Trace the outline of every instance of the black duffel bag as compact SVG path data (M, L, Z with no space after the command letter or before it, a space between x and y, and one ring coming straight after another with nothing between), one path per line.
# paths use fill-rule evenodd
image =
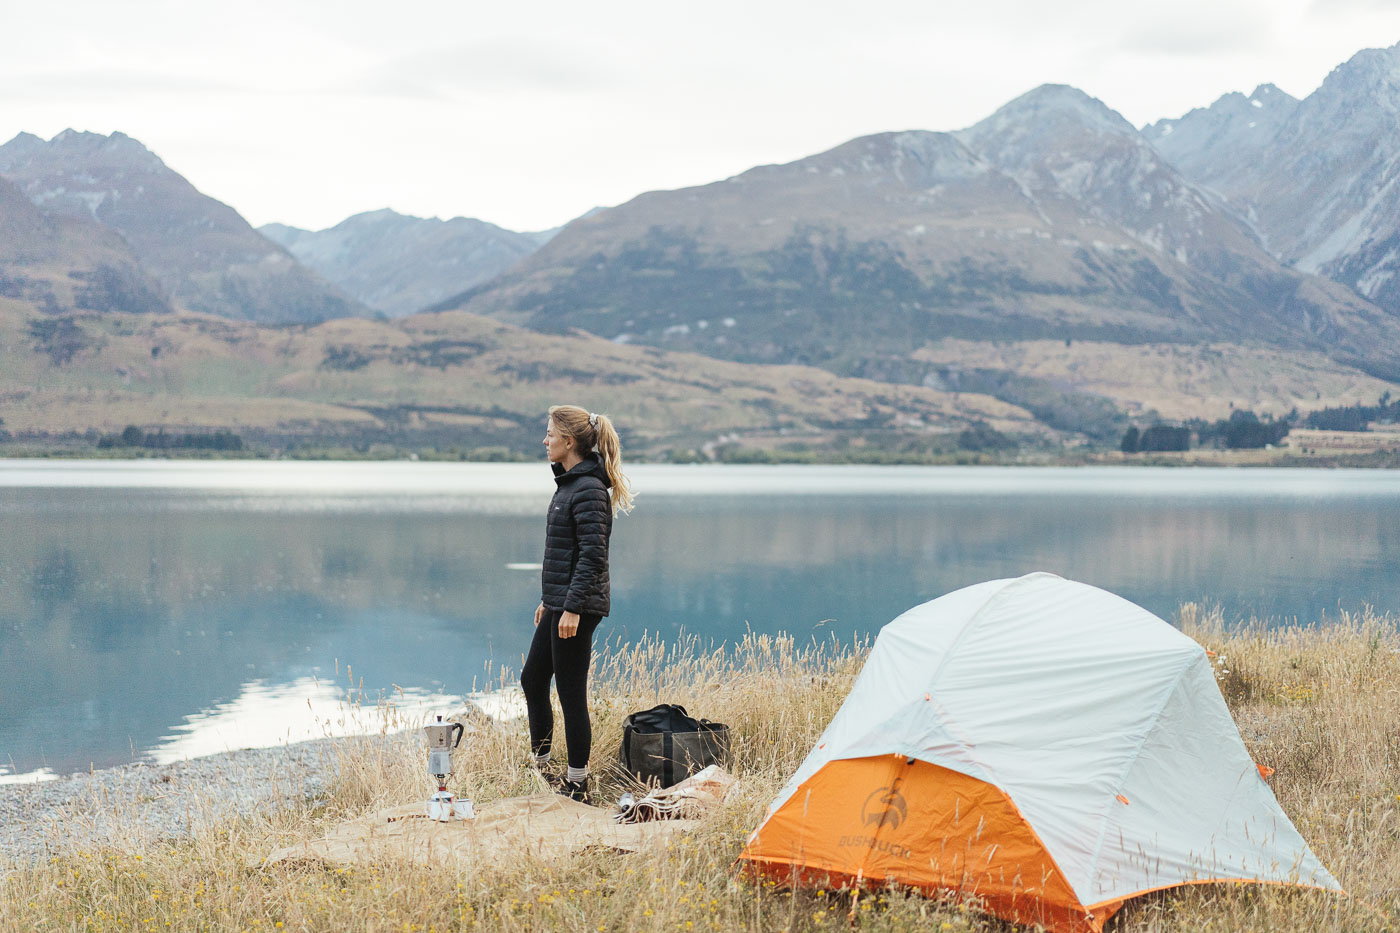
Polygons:
M730 730L727 725L690 717L682 705L662 704L648 710L631 714L624 719L622 743L618 755L621 766L640 782L665 788L675 784L712 764L726 764L730 756Z

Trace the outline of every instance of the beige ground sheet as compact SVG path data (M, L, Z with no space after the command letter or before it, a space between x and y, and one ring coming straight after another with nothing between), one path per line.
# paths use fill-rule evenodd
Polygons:
M718 765L711 765L674 786L650 793L615 817L620 822L630 823L657 820L696 819L725 800L737 785L736 779Z
M582 804L555 793L495 800L478 806L475 820L439 822L425 818L423 802L401 805L340 825L321 838L278 849L260 863L264 865L309 861L338 866L378 863L387 860L407 860L428 864L501 860L527 853L539 859L551 859L595 845L630 852L661 843L698 825L698 820L670 819L622 825L613 819L612 810Z

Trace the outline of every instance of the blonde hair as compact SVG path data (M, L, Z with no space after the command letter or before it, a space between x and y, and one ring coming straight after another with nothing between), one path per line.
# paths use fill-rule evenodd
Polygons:
M607 415L591 413L577 406L557 405L549 408L547 416L561 434L573 438L580 455L596 450L611 484L610 496L614 514L631 511L634 497L628 479L621 469L621 445L619 437Z

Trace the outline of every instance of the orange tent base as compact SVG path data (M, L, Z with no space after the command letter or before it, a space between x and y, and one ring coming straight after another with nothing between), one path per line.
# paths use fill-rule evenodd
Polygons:
M933 893L976 898L989 911L1012 922L1038 924L1055 933L1098 933L1122 902L1087 908L1079 901L1030 825L1004 792L986 782L922 761L895 755L832 761L807 780L756 832L740 857L754 875L783 884L870 888L897 885Z

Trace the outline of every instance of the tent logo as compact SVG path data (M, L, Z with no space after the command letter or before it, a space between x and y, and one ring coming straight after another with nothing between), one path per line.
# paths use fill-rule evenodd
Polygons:
M868 826L888 825L894 831L907 817L907 806L903 797L891 786L885 786L877 789L868 796L862 806L861 816L863 825Z

